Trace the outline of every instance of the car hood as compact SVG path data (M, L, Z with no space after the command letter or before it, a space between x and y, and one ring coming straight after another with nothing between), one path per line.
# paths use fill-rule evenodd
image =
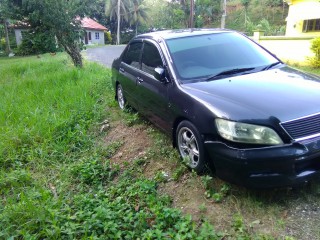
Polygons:
M255 121L258 119L264 120L274 118L281 122L291 120L320 112L320 78L312 75L307 74L285 66L285 67L243 75L205 82L200 82L183 84L182 87L186 93L204 104L213 111L215 116L240 121Z

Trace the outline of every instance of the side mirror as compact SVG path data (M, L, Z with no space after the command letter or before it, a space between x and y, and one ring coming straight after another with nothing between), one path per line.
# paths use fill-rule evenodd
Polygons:
M158 67L154 69L154 71L153 76L158 80L161 82L166 82L165 71L165 69L161 67Z

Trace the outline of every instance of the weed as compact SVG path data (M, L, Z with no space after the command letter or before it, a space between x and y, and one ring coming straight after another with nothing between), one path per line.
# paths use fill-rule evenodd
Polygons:
M207 210L207 208L205 204L204 203L199 206L199 210L201 213L205 213Z
M102 184L106 181L111 181L117 173L119 169L111 169L109 162L104 163L97 157L92 156L94 157L85 158L80 161L75 165L71 168L71 171L74 176L82 182L89 185Z
M163 171L158 171L155 175L154 177L154 181L157 181L155 182L160 183L167 182L168 180L169 175L165 172Z
M176 167L172 175L172 178L176 181L178 181L188 170L188 168L183 164L181 164L177 167Z
M211 176L207 175L203 175L200 179L202 184L205 189L206 190L204 194L206 198L211 199L212 199L216 202L221 202L223 199L228 193L230 189L229 185L225 184L223 184L221 188L217 191L213 185L213 179Z

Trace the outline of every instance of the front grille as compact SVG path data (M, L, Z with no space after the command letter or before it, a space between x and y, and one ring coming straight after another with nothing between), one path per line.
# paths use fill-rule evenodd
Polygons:
M282 123L281 124L283 127L292 138L296 140L299 139L305 138L319 134L320 136L320 113L318 114L309 116L290 121Z

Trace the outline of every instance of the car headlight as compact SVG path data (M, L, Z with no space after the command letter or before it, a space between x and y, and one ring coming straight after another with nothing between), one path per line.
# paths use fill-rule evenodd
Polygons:
M215 122L220 136L230 141L237 142L255 144L274 145L283 144L283 142L276 132L270 128L262 126L231 121L223 119L216 119Z

